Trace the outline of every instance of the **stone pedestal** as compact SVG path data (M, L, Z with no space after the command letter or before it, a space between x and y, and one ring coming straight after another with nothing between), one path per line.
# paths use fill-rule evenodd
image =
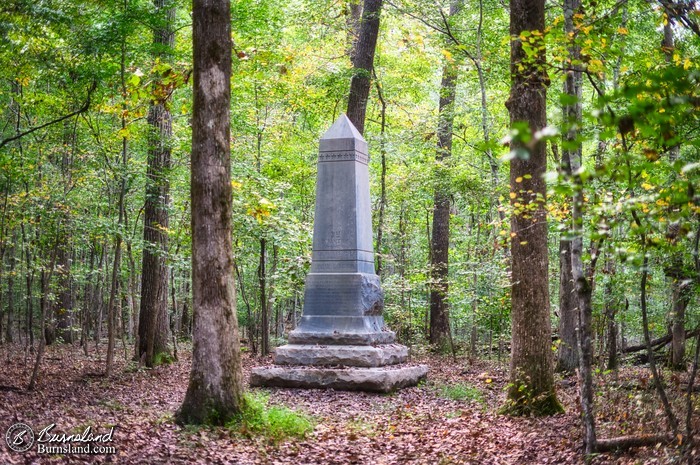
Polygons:
M395 343L395 334L385 326L382 314L384 296L379 277L375 274L371 222L367 144L346 116L342 115L320 140L311 269L306 280L303 312L299 326L289 334L289 344L276 349L275 367L260 367L253 369L250 385L380 391L385 392L415 384L427 374L427 366L405 366L408 349Z

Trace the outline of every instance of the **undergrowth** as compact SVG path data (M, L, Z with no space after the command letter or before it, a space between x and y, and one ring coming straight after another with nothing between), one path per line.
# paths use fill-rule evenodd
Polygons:
M240 415L226 426L248 436L260 435L275 442L288 438L303 438L314 429L314 421L308 416L285 407L275 406L268 406L269 396L262 393L247 393L244 397L244 407Z
M460 383L458 384L446 384L438 386L438 396L444 398L459 401L471 400L482 404L484 401L482 392L476 387L466 383Z

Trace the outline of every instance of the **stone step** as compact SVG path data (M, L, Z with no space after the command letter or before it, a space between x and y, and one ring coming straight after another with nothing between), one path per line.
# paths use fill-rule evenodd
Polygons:
M314 365L319 366L340 365L354 367L377 367L404 363L408 357L408 347L398 344L391 344L374 346L342 345L323 345L289 344L277 348L274 360L277 365Z
M344 368L293 367L272 366L253 368L249 385L259 387L310 388L343 390L348 391L364 391L384 393L391 392L401 388L413 386L426 377L428 369L427 365L397 365L392 366L365 368L360 367Z

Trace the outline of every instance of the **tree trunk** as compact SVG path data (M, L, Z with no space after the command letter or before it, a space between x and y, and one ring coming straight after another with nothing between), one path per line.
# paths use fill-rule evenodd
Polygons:
M147 366L153 366L158 354L168 353L168 269L167 262L168 240L167 229L169 225L168 211L169 195L168 171L171 167L171 158L172 118L168 106L169 94L162 82L155 82L153 86L154 98L149 109L148 122L150 127L148 141L148 163L146 193L144 213L144 243L139 321L139 360ZM154 0L154 6L162 18L153 32L153 51L154 59L168 60L174 45L174 33L172 29L176 11L167 0Z
M361 22L362 8L361 0L347 0L344 13L346 17L346 28L347 32L346 39L348 56L350 57L351 62L354 62L355 52L359 36L360 26Z
M527 146L516 138L511 145L511 150L515 155L510 166L511 203L513 210L511 221L512 337L510 377L511 385L508 391L509 404L505 410L517 414L530 414L544 415L561 412L562 408L555 396L551 348L551 326L548 284L548 255L546 211L545 207L546 187L543 176L546 170L545 141L533 141ZM509 109L511 125L515 127L526 122L532 134L546 126L546 90L548 79L544 71L545 49L543 42L535 57L527 58L519 38L522 31L544 31L544 0L510 0L511 63L511 95L506 105Z
M691 294L691 286L690 284L674 278L672 285L672 323L671 332L672 336L671 347L671 366L676 369L685 370L686 368L685 358L686 346L685 313L688 303L689 305Z
M608 356L607 365L607 370L615 370L618 366L618 348L617 341L618 335L616 319L618 300L613 298L613 287L612 278L615 273L615 268L613 260L606 261L606 274L609 276L604 289L604 312L607 322L607 352Z
M8 286L8 291L7 300L8 304L7 313L6 341L9 343L13 342L12 321L12 316L15 312L14 307L14 279L15 257L15 248L13 245L9 250L9 271L7 280ZM13 240L13 244L17 241Z
M688 277L683 272L682 253L673 251L670 261L671 279L671 329L672 339L670 357L670 364L673 369L685 370L685 311L690 299L691 287L687 281ZM671 21L667 21L664 27L664 34L662 46L667 63L672 63L675 46ZM678 223L670 222L667 231L667 236L675 243L683 238L678 237ZM674 163L680 154L680 146L674 146L669 151L669 162Z
M232 192L230 168L230 92L231 56L230 4L228 0L193 0L194 101L192 124L191 199L192 219L192 283L194 316L192 365L188 388L182 405L177 414L178 423L209 423L223 425L241 410L243 385L237 321L231 222L232 218Z
M376 259L376 274L381 277L383 269L383 237L385 226L385 221L387 202L386 184L387 170L386 145L386 113L387 105L383 95L382 89L378 79L376 85L377 94L381 104L380 152L381 164L380 187L380 194L378 218L377 224Z
M71 264L69 246L68 241L58 244L59 249L57 257L58 277L59 292L57 301L54 305L54 313L56 320L56 335L62 339L65 343L73 343L73 319L72 310L73 306L72 297L72 286L70 268Z
M432 227L432 235L430 245L431 268L429 342L435 347L438 352L446 352L450 347L450 329L448 296L449 286L448 276L450 229L450 208L449 169L446 165L446 160L451 156L454 115L454 107L457 73L457 67L453 60L445 59L443 67L440 92L438 124L437 132L438 142L436 153L436 165L434 187L434 205ZM451 5L450 16L457 14L461 5L461 0L454 0Z
M572 373L578 366L576 328L578 324L578 299L575 293L575 284L572 272L572 261L571 257L572 245L568 230L560 240L560 285L559 289L560 308L559 333L561 344L559 348L557 363L557 370ZM568 130L564 135L561 169L565 176L570 177L573 171L572 167L576 159L580 165L581 153L581 147L571 148L571 144L576 144L577 134L577 127L580 123L582 115L581 103L582 91L582 74L579 68L574 66L574 70L567 71L563 91L573 100L563 106L563 118ZM573 41L576 33L573 18L580 8L580 0L565 0L563 5L565 22L565 33ZM572 42L568 48L568 54L572 63L576 63L580 58L580 47ZM571 202L572 198L566 199Z
M121 264L122 232L125 215L126 177L126 172L128 160L128 138L122 136L121 159L121 167L122 171L118 177L119 181L118 202L118 218L114 240L115 246L111 281L110 294L107 312L108 343L107 348L105 377L109 377L112 373L116 334L116 323L120 281L119 277ZM121 83L123 95L127 95L125 79L126 66L125 62L126 58L126 42L124 37L122 42L121 59ZM121 120L122 131L126 132L127 125L124 111ZM124 102L123 110L126 104Z
M263 238L260 239L260 246L259 263L257 272L258 278L259 294L261 318L260 333L261 331L261 355L264 356L268 355L270 351L269 342L269 317L268 300L266 296L266 240Z
M574 285L571 268L571 240L563 235L560 239L559 252L560 275L559 292L559 323L558 328L560 344L558 348L556 370L560 372L572 373L578 368L578 360L576 344L577 308L576 296L574 292Z
M346 114L360 134L364 134L364 127L367 104L371 82L374 58L379 29L380 15L383 0L364 0L359 36L355 48L355 53L352 60L354 69L354 73L352 77Z

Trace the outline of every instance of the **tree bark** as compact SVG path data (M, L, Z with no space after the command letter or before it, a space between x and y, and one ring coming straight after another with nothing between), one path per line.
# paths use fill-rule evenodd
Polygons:
M515 155L510 164L511 203L513 210L511 221L512 338L510 376L511 385L508 391L508 404L504 410L516 414L528 414L545 415L561 412L562 408L554 391L550 309L548 285L548 255L546 211L545 207L546 189L544 178L546 167L545 141L531 141L527 145L516 138L511 145L511 150ZM526 123L533 135L546 125L546 90L548 79L544 71L545 51L543 42L534 58L527 58L519 38L522 31L539 31L544 35L544 0L510 0L511 66L511 95L506 105L509 110L511 126Z
M354 62L355 52L356 47L359 36L359 32L360 28L362 11L362 5L360 0L347 0L344 13L346 16L346 24L347 34L346 38L347 46L347 52L351 62Z
M13 245L9 250L9 271L7 279L8 287L7 303L8 301L7 314L6 341L9 343L13 342L12 321L12 316L15 312L14 307L14 270L16 261L15 254L16 247ZM13 238L13 244L17 242Z
M608 278L604 290L604 313L607 320L607 355L608 353L607 366L607 370L615 370L618 366L618 343L617 345L618 334L616 318L617 310L617 305L619 305L619 300L613 297L613 285L612 278L615 273L615 266L613 260L606 261L606 271Z
M346 114L360 134L364 134L364 127L367 104L370 89L374 58L379 29L380 15L383 0L364 0L359 36L354 48L355 52L352 60L354 71L351 81L347 110Z
M262 357L268 355L270 351L269 342L269 315L268 300L266 296L266 239L262 238L260 240L260 249L258 270L257 270L261 317L261 345L260 343Z
M560 240L560 248L559 326L560 344L557 361L557 370L571 373L579 366L576 335L576 328L578 324L578 300L575 289L575 284L572 272L572 242L568 231ZM576 158L580 167L581 151L580 144L573 149L570 145L575 144L578 132L577 127L580 123L582 114L581 104L582 90L582 74L578 66L567 72L563 90L573 101L563 105L563 119L568 128L564 136L561 169L564 175L568 177L572 175L573 163L572 158ZM564 0L565 34L575 40L576 31L573 21L573 16L580 8L580 0ZM568 46L568 53L572 64L580 60L580 47L573 42ZM568 201L573 202L570 197Z
M149 129L148 140L148 162L145 207L144 212L144 244L141 281L141 295L139 317L139 360L147 366L153 366L159 354L169 353L168 342L168 269L167 262L169 218L168 214L169 192L168 172L171 167L171 157L172 119L169 108L169 93L162 82L156 81L152 87L153 97L148 116ZM172 29L176 11L169 0L154 0L154 5L161 18L159 25L153 30L153 50L154 60L167 60L172 53L175 36Z
M683 271L682 252L674 251L670 257L669 276L671 280L671 311L670 315L672 339L670 357L670 364L673 369L685 370L685 311L690 299L692 287L689 283L688 276ZM662 46L667 63L672 63L675 46L671 21L667 21L664 27L664 34ZM678 223L670 222L667 231L667 235L675 245L684 238L678 237ZM669 162L674 163L680 155L680 146L674 146L669 151Z
M193 135L191 173L192 246L193 336L193 357L188 388L182 405L177 413L178 423L209 423L223 425L241 410L243 385L237 321L231 222L232 218L232 193L230 163L230 96L231 50L230 5L228 0L193 0L194 102L192 124Z
M432 227L432 235L430 245L431 268L429 342L435 347L438 352L446 352L450 347L450 329L448 296L449 288L448 274L449 266L450 218L451 196L448 179L449 170L445 165L452 152L452 139L454 116L454 108L457 74L457 67L453 60L445 59L443 66L440 93L437 135L438 141L436 153L436 165L434 187L434 203ZM461 5L461 0L453 0L450 9L450 16L457 14Z
M123 240L122 233L125 217L125 199L127 187L126 182L126 172L128 161L128 139L125 135L122 139L121 156L121 172L118 176L119 183L118 200L118 218L114 240L115 245L109 301L107 311L107 319L108 339L105 376L108 377L112 375L116 333L116 323L120 281L119 277L121 265L122 244ZM125 76L126 68L126 38L123 38L121 52L121 85L123 95L127 95ZM122 131L126 131L127 126L125 110L121 118ZM126 104L122 103L122 109L126 110ZM126 2L124 8L126 9Z

